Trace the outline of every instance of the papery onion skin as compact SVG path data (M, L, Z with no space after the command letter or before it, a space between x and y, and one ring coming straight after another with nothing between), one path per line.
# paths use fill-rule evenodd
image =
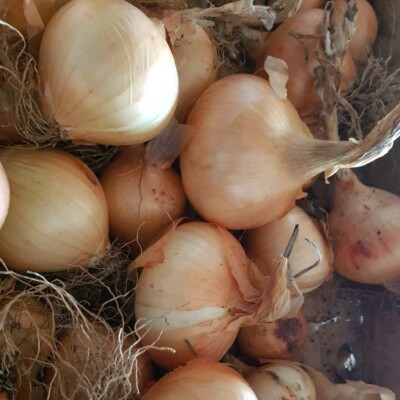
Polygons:
M100 184L93 172L80 160L66 153L55 150L31 150L13 147L0 148L0 160L7 174L11 190L11 196L9 212L0 234L0 256L9 268L21 271L28 270L42 272L59 271L78 266L86 267L103 255L108 244L108 216L106 200Z
M316 400L316 389L311 379L301 366L295 363L280 361L276 361L266 364L246 374L246 379L256 394L258 400L281 400L285 399L302 400Z
M319 9L310 9L298 13L284 22L270 35L265 43L264 52L264 59L271 56L284 60L287 63L289 71L289 80L287 85L288 97L302 118L311 118L318 114L321 108L321 100L315 88L315 78L314 69L320 65L316 57L316 52L321 48L322 44L321 40L317 38L313 39L308 39L302 42L291 35L295 33L303 35L321 35L324 11ZM342 68L342 86L347 89L351 86L355 79L355 67L350 55L346 52ZM258 68L262 76L266 76L261 64Z
M195 209L206 220L217 223L229 229L249 229L266 224L283 214L294 205L294 199L301 196L301 186L286 166L280 168L277 164L285 164L285 149L273 156L266 155L273 149L279 147L279 138L289 133L294 136L307 137L310 133L288 100L278 99L268 82L256 76L238 74L224 78L216 82L200 97L189 116L188 123L194 128L194 135L183 151L180 158L182 179L186 195ZM273 171L274 177L273 182L262 182ZM287 184L283 188L282 181Z
M299 207L295 207L291 211L281 218L261 227L246 232L243 242L244 247L248 256L258 267L264 275L268 275L272 268L277 257L284 252L288 239L297 223L299 226L299 235L294 245L289 259L292 275L295 276L302 271L318 262L318 265L303 275L296 278L296 282L299 288L304 294L313 291L326 281L330 277L332 270L332 256L330 248L325 238L314 220L310 217Z
M291 359L298 354L307 338L308 332L308 327L306 319L301 311L295 318L285 318L271 323L267 323L245 327L241 328L238 337L238 344L242 352L246 355L256 359Z
M142 397L142 400L193 400L197 399L218 400L257 400L257 397L244 379L240 374L228 366L214 362L202 362L198 363L193 363L177 369L164 377L150 388Z
M161 132L173 116L178 96L178 77L174 60L166 40L154 23L135 7L122 0L73 0L56 13L45 30L40 51L39 68L41 79L44 105L50 117L54 118L66 131L67 135L74 141L115 145L140 144L152 138ZM100 41L99 32L103 33Z
M184 214L185 208L185 196L179 175L172 168L162 169L145 161L145 146L136 147L127 147L121 150L101 173L100 180L107 200L110 224L110 230L112 237L116 238L125 243L130 243L131 248L134 253L143 248L163 229Z
M333 246L335 257L335 270L348 279L365 284L382 284L396 281L400 279L400 248L398 244L400 221L400 197L391 193L375 188L363 185L351 171L345 170L336 183L336 192L333 206L329 214L329 233L333 241Z
M0 230L3 225L7 216L9 208L10 202L10 188L7 176L5 171L3 167L0 162Z

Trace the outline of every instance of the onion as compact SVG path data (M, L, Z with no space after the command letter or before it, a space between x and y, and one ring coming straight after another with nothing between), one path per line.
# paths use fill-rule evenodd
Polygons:
M363 61L368 56L371 47L377 37L378 25L377 17L374 10L367 0L355 0L357 11L355 30L354 34L349 44L349 50L353 58L357 61ZM345 13L347 5L347 0L335 0L336 15L340 16Z
M162 20L168 33L172 45L172 49L179 77L179 99L175 114L178 121L184 122L198 97L217 79L217 53L214 45L206 31L194 20L188 18L181 12L173 12L167 14Z
M68 138L79 142L121 145L143 143L160 133L168 123L174 112L178 96L178 77L174 60L166 41L154 23L135 7L122 0L74 0L59 10L49 23L44 34L40 51L39 68L43 92L43 102L48 114L64 129ZM100 31L102 40L98 40Z
M295 318L284 318L271 323L267 323L251 326L241 328L238 337L238 345L243 353L255 359L291 359L300 351L308 335L308 328L307 323L301 310Z
M104 190L108 205L111 236L119 238L122 242L131 243L132 250L136 251L149 243L157 233L167 226L172 221L182 216L185 209L185 197L180 178L176 172L171 169L161 169L145 160L145 150L143 146L123 148L103 171L100 177L100 181Z
M108 241L108 222L106 201L100 184L93 172L80 160L68 154L54 150L37 151L20 148L7 147L0 149L0 158L8 177L11 189L11 201L7 218L0 232L0 257L10 268L23 271L28 270L43 272L57 271L77 266L87 267L105 252Z
M304 35L310 35L317 36L322 34L322 27L324 11L319 9L311 9L306 11L298 13L284 22L270 35L265 43L264 52L264 59L268 56L272 56L283 60L287 63L289 70L289 80L287 86L288 94L288 98L296 108L301 117L310 119L315 117L319 112L321 108L321 99L315 87L315 77L314 70L320 65L316 57L316 53L322 50L322 42L319 38L308 39L302 42L291 35L294 33ZM345 53L341 71L342 75L342 90L348 90L351 86L355 79L355 75L356 71L354 63L349 53ZM261 74L265 75L263 69ZM258 67L262 68L262 64Z
M310 138L310 133L288 100L279 98L266 81L256 76L240 74L222 78L209 87L196 103L187 121L192 127L193 134L181 155L181 172L186 195L197 212L205 219L231 229L249 229L264 225L283 215L294 206L295 199L303 197L302 186L313 177L324 171L330 176L339 168L364 165L386 153L397 136L396 126L400 107L396 107L374 131L358 144L347 142L334 143Z
M0 230L3 225L7 216L9 208L10 202L10 188L6 173L5 172L3 167L0 163Z
M200 358L217 361L222 358L234 341L241 326L250 325L263 321L272 321L293 313L295 316L303 300L296 291L292 292L287 286L287 263L283 257L276 265L275 271L268 277L263 277L258 274L256 268L247 261L244 251L237 240L227 231L219 226L200 222L190 222L179 225L167 233L133 262L129 270L135 275L136 268L144 267L137 285L135 303L135 316L146 325L144 332L140 331L143 345L150 345L156 342L157 346L173 348L175 353L150 349L148 354L154 362L166 369L171 369L184 364L193 359Z
M332 238L335 257L335 270L348 279L367 284L382 284L396 281L400 279L400 249L397 242L397 232L400 227L400 197L386 191L363 185L351 171L345 170L338 176L333 207L329 214L329 233Z
M281 400L286 399L301 400L305 399L310 400L317 400L316 390L312 380L302 367L296 363L292 363L287 361L279 361L275 362L269 362L262 366L253 370L245 376L250 385L256 394L258 400ZM317 399L326 400L323 396Z
M204 362L202 363L194 363L181 367L165 376L153 386L142 396L142 400L183 400L196 399L219 400L257 400L257 398L252 390L243 378L237 372L225 365L214 362Z
M283 252L287 243L287 239L293 231L295 225L299 224L299 236L295 243L289 258L291 272L295 277L305 271L309 267L313 266L315 267L296 278L296 282L299 288L303 293L307 293L317 288L330 277L332 266L332 261L331 251L326 239L321 232L315 221L310 217L299 207L295 207L285 216L266 225L253 230L247 231L244 237L244 247L248 256L258 267L262 274L266 275L270 274L276 260Z

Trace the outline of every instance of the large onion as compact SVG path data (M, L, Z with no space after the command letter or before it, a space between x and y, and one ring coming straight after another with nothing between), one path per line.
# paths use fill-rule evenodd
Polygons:
M74 0L57 12L48 25L44 34L40 51L39 68L43 92L43 102L48 112L66 131L67 136L76 141L117 145L142 143L160 133L173 115L178 96L178 76L172 54L164 37L152 21L136 8L123 0Z
M203 363L193 363L184 367L181 367L165 376L153 386L142 396L142 400L192 400L196 399L219 400L258 400L253 391L240 374L227 366L214 362L205 362Z
M132 244L132 249L136 251L149 243L155 235L170 223L183 215L185 207L185 198L180 178L176 172L171 169L162 169L145 161L145 151L143 146L123 148L103 171L100 177L100 181L104 190L108 205L110 224L110 230L113 237L118 237L121 241Z
M108 225L107 206L103 191L95 175L83 162L68 154L54 150L41 151L7 147L0 149L0 158L8 177L11 189L11 199L9 212L0 234L0 257L11 268L18 270L53 271L65 269L79 265L85 268L102 255L108 243Z
M287 239L293 231L295 225L299 224L299 236L296 241L289 258L290 265L293 276L300 274L310 267L314 266L312 269L296 278L296 282L299 288L303 293L307 293L319 287L330 276L332 269L332 258L331 251L326 239L314 220L298 207L296 207L283 217L272 222L264 226L246 232L244 239L244 247L248 256L258 267L263 274L269 275L277 259L283 252L287 243Z
M250 262L249 266L244 252L238 241L227 231L221 227L201 222L190 222L179 225L172 229L134 261L131 267L133 273L137 267L144 267L137 285L135 303L135 314L137 319L146 325L142 333L142 344L147 345L156 342L157 346L175 348L175 353L150 349L148 354L157 364L168 370L194 359L200 358L219 361L234 341L241 326L249 325L262 321L268 322L298 311L302 298L288 291L286 265L279 263L271 277L262 277L257 274L257 270Z

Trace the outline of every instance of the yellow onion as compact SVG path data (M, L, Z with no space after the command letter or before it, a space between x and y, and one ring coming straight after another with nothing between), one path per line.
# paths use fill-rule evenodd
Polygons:
M183 215L185 208L185 197L179 175L171 169L162 169L146 161L144 146L123 148L102 172L100 179L107 200L109 215L111 235L126 243L131 243L132 250L136 251L149 243L153 238L157 234L170 223Z
M127 336L120 344L121 339L108 327L97 324L91 324L88 331L84 328L70 328L64 334L59 343L58 354L51 369L47 369L46 382L50 384L49 395L52 400L72 399L81 400L88 400L92 399L93 394L101 391L104 396L111 395L116 396L124 394L125 399L128 395L122 385L127 385L129 381L131 391L130 396L140 393L154 380L153 366L149 357L143 352L137 357L135 343L131 336ZM110 378L110 382L105 381Z
M123 0L74 0L66 5L56 13L45 30L40 50L39 67L42 87L43 103L49 117L53 117L64 130L68 138L79 142L121 145L143 143L160 133L173 115L178 96L178 77L173 56L165 39L157 26L137 8Z
M207 33L195 20L185 17L182 12L171 12L166 14L162 20L168 33L179 77L179 98L175 114L176 118L181 122L185 122L187 116L197 99L217 78L217 54L215 46Z
M264 50L264 61L268 56L272 56L284 60L288 66L289 78L287 86L288 98L295 107L301 117L310 119L319 113L321 106L321 99L315 87L316 80L314 71L319 65L316 54L322 50L322 41L319 37L299 40L291 35L294 33L304 35L310 35L317 36L322 34L322 27L324 11L319 9L310 9L306 11L298 13L281 24L266 40ZM352 85L355 79L356 69L353 60L348 52L344 56L341 73L342 75L342 90L348 90ZM259 65L260 74L264 76L266 75L263 69L263 65Z
M397 136L397 118L400 113L400 107L396 107L366 139L357 144L350 142L329 142L311 138L308 130L289 101L278 97L267 81L252 75L238 74L218 80L206 90L196 103L187 120L193 133L181 155L181 170L184 189L188 199L198 213L205 219L231 229L249 229L264 225L283 215L293 207L295 200L305 195L302 191L303 185L324 170L329 177L339 168L364 165L386 153Z
M378 25L377 17L374 10L367 0L354 0L357 8L357 13L355 21L355 31L349 45L349 50L353 58L357 61L363 61L368 56L371 47L377 37ZM334 0L335 8L337 16L341 16L346 12L347 4L347 0Z
M248 256L257 266L263 275L269 275L277 259L283 252L287 243L287 239L293 231L295 225L299 224L299 235L293 247L289 260L291 272L295 277L300 274L295 280L299 288L303 293L307 293L317 288L330 277L332 269L332 261L331 251L326 239L315 221L310 217L299 207L295 207L283 217L256 229L247 231L244 237L244 247ZM306 272L307 268L313 266L313 268Z
M303 301L295 289L288 288L286 261L277 263L275 271L268 277L260 276L253 264L249 263L239 242L224 228L203 222L187 222L179 225L172 229L133 262L129 270L135 274L136 268L143 267L137 286L135 302L135 313L137 320L146 326L141 335L143 344L148 345L156 342L157 346L173 348L175 353L150 349L148 353L154 362L166 369L172 369L179 365L183 365L193 359L205 359L217 361L222 358L234 341L241 326L249 325L262 321L272 321L293 313L296 314Z
M258 400L283 400L287 399L300 400L317 400L316 390L312 380L304 369L296 363L285 361L272 361L267 363L256 369L253 369L244 376L256 394ZM319 399L326 399L317 397Z
M192 363L186 366L179 368L165 376L148 390L141 399L144 400L183 400L196 399L219 400L257 400L256 396L250 387L240 374L228 366L215 362L201 362L199 363Z
M308 328L307 323L301 310L295 318L283 318L274 322L245 327L241 328L238 337L238 345L243 353L255 359L291 359L300 351L308 335Z
M370 284L381 284L398 281L400 277L400 249L397 242L397 232L400 227L400 197L396 195L376 188L363 185L351 171L345 170L338 176L333 206L329 214L329 233L333 241L333 247L335 258L334 266L336 271L350 280Z
M30 270L43 272L62 270L77 266L87 267L105 252L108 242L108 221L106 200L100 184L93 172L80 160L68 154L54 150L39 151L13 147L0 148L0 160L7 174L11 190L10 208L5 222L0 232L0 257L10 268L23 271Z

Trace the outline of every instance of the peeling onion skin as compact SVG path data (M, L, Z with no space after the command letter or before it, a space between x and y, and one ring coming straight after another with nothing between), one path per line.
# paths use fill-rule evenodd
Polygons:
M302 293L307 293L316 289L329 279L333 269L332 264L333 261L331 251L326 239L321 232L315 221L310 217L299 207L295 207L281 218L261 227L247 231L243 239L243 245L249 258L257 265L263 275L268 275L277 257L284 252L288 239L297 223L299 226L299 235L292 250L289 260L291 268L291 272L294 276L315 263L320 259L318 265L303 275L296 278L296 282ZM313 245L308 242L307 240L311 241Z
M396 281L400 279L400 249L398 241L398 234L400 227L400 196L375 188L364 185L359 181L355 174L348 170L344 170L336 183L336 192L333 207L329 214L329 232L332 239L335 258L335 270L348 279L365 284L382 284Z
M7 174L11 191L10 208L5 222L0 232L0 256L9 268L21 271L30 270L40 272L60 271L78 266L87 267L104 254L108 245L108 216L106 200L100 184L93 172L80 160L66 153L55 150L31 150L14 147L0 148L0 160Z
M39 71L41 79L43 104L50 118L54 118L65 130L70 139L81 142L115 145L123 145L143 143L159 134L165 127L173 116L178 98L178 76L172 53L163 35L150 19L134 6L123 0L73 0L59 10L51 20L44 33L39 58ZM100 31L102 40L98 41Z
M141 146L123 148L103 171L100 176L100 181L104 190L108 206L111 236L129 244L134 254L138 254L156 235L175 220L183 216L185 209L185 196L179 175L172 168L162 169L145 161L145 147Z
M274 322L250 326L241 328L237 339L239 347L244 354L255 359L292 359L297 355L306 341L308 334L308 325L301 310L295 318L285 318Z
M240 374L228 366L218 363L217 362L206 362L193 363L179 368L165 376L151 387L141 398L143 400L195 400L199 399L210 400L257 400L256 396L248 384Z
M0 230L3 225L7 216L9 208L10 202L10 187L6 173L1 163L0 164Z

